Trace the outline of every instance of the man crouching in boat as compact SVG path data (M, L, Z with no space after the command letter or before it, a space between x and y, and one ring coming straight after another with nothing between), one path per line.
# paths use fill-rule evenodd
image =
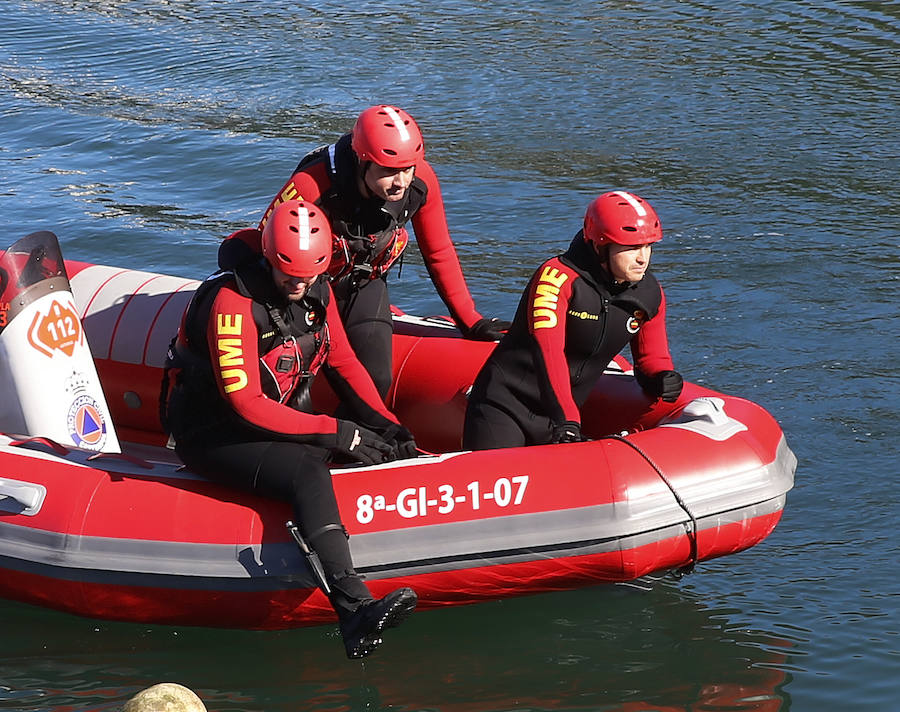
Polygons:
M512 325L478 375L468 401L462 447L472 450L582 441L580 409L611 359L630 343L638 383L650 396L674 403L682 391L682 378L673 368L666 333L664 292L648 268L653 244L662 238L661 224L654 209L640 197L622 190L599 195L587 208L583 229L577 234L566 252L545 262L535 272L522 297Z
M351 344L384 399L387 395L392 375L392 320L387 282L389 270L400 263L410 238L406 226L410 221L428 273L464 338L479 341L497 341L509 323L481 315L474 307L449 230L438 178L425 157L425 144L420 128L409 113L398 107L380 104L367 108L358 117L352 129L333 144L316 149L304 157L268 207L259 226L262 230L271 212L283 199L301 197L324 208L334 229L334 251L329 269L340 315ZM225 241L220 256L241 245L237 242Z
M312 203L288 200L276 209L261 235L262 253L240 263L231 271L213 275L198 288L181 324L168 365L175 378L165 418L180 457L189 468L212 479L292 503L296 525L287 524L337 614L348 657L359 658L370 654L381 642L382 629L398 625L413 611L418 600L413 590L403 587L376 601L354 569L327 462L333 460L374 464L417 454L413 437L385 407L372 381L349 346L327 279L319 277L328 269L332 245L331 228L323 211ZM320 369L359 423L311 413L309 388Z

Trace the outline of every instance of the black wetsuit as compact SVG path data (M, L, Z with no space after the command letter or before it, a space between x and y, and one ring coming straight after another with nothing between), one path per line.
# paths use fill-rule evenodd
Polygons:
M380 429L395 423L346 339L326 280L318 279L301 302L288 303L277 294L266 269L257 258L231 273L206 281L199 289L183 320L170 364L176 376L168 402L166 423L176 442L176 452L190 469L217 481L291 503L298 529L320 557L328 581L336 593L330 598L339 616L350 613L372 596L354 570L327 463L336 445L341 425L332 417L311 412L308 389L321 366L335 391L349 402L359 421Z
M478 375L469 398L462 445L467 449L482 449L550 443L554 427L581 422L580 409L610 361L630 342L636 366L649 376L672 367L665 330L665 295L650 271L637 283L613 284L594 251L578 233L566 252L545 262L535 272L520 301L513 323Z
M334 144L317 149L305 157L268 207L260 224L261 230L273 210L284 200L297 199L312 201L324 208L332 224L335 246L329 271L333 279L334 292L349 340L361 361L371 375L382 397L386 396L392 379L391 340L393 329L386 275L403 253L410 240L405 224L411 222L428 272L456 324L465 333L482 318L476 310L464 279L457 255L449 234L439 182L431 166L424 160L417 164L414 178L401 200L391 201L361 195L358 186L360 165L351 145L351 134L345 134Z

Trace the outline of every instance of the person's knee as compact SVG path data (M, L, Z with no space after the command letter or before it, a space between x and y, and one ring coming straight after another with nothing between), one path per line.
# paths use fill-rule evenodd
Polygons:
M504 412L487 404L470 401L466 414L464 424L462 445L465 450L479 450L518 447L524 446L526 442L525 434L516 422Z
M389 361L386 363L380 363L370 364L367 369L378 392L382 399L385 399L389 391L392 381L391 365Z
M282 499L294 500L310 492L315 497L322 492L333 492L331 482L331 473L324 459L327 451L297 443L271 442L265 448L255 467L255 488L261 495Z
M295 464L290 485L294 511L299 520L299 525L305 536L314 535L321 528L336 525L343 529L336 497L334 492L331 473L327 465L321 460L311 457Z
M392 380L392 330L390 326L379 322L370 323L347 330L348 338L357 357L371 377L380 395L384 398L389 390Z

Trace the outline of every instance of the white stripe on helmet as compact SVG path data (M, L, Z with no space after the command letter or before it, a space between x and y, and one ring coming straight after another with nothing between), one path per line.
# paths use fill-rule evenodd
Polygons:
M305 207L299 207L297 212L298 216L298 226L299 248L302 252L310 249L310 236L309 213Z
M410 140L410 135L404 122L396 110L388 106L383 106L384 110L388 114L398 131L402 142Z
M647 215L647 211L641 202L633 195L624 191L612 191L614 194L619 196L628 202L635 210L638 216L643 217Z

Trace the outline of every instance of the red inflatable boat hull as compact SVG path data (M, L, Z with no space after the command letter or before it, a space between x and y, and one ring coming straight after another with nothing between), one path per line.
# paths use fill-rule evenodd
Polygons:
M741 551L767 538L779 521L797 464L776 421L760 405L687 383L678 404L653 403L642 394L623 358L613 362L583 410L585 431L597 439L586 443L476 452L458 452L467 391L493 344L465 341L445 323L397 315L395 322L394 379L388 403L426 449L440 454L373 467L334 469L334 484L355 561L376 595L405 584L414 588L426 608L628 580ZM9 436L0 439L0 596L103 619L259 629L289 628L334 620L330 609L283 525L290 515L287 505L228 489L181 469L157 423L157 402L163 356L197 281L80 263L67 263L71 284L124 454L111 456ZM321 389L315 399L324 410L333 403L333 394Z

